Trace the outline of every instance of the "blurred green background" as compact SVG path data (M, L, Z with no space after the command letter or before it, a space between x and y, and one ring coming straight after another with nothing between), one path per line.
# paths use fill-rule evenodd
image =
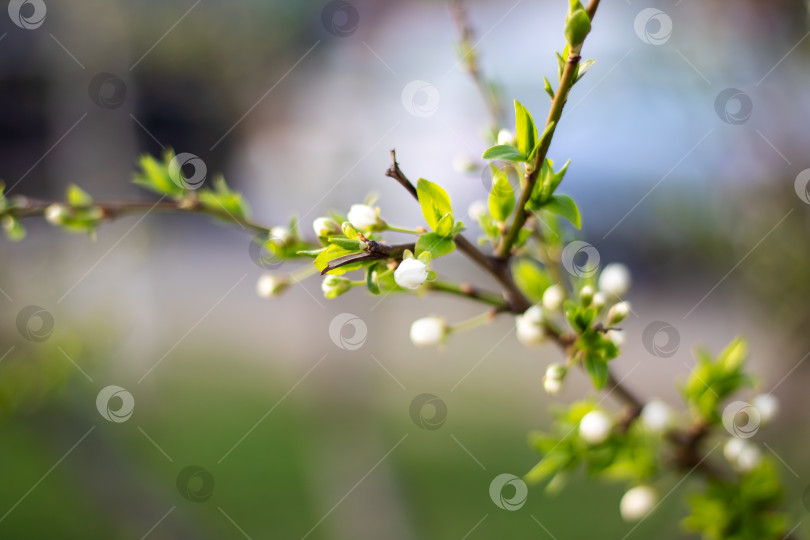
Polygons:
M0 538L309 538L316 539L509 538L624 538L634 527L618 517L622 486L605 486L577 477L556 497L534 486L520 511L503 511L489 499L489 482L500 473L524 474L537 462L525 435L549 425L554 405L589 395L587 381L576 373L558 400L542 394L544 366L560 357L552 346L531 352L515 343L512 320L502 319L437 351L416 350L406 337L411 320L432 312L457 322L478 310L456 299L353 295L326 302L315 278L271 302L256 297L253 286L262 271L249 257L250 234L194 216L153 215L142 221L132 217L102 227L95 243L32 221L25 242L0 241ZM454 171L456 158L479 159L487 112L452 51L458 36L444 2L351 1L349 10L328 11L328 2L221 1L86 1L70 4L44 1L48 14L40 27L25 30L0 13L0 174L13 194L58 198L72 181L99 198L151 198L129 182L138 155L168 147L198 155L248 197L257 220L277 226L297 214L307 235L312 220L332 208L344 210L373 190L388 221L407 226L421 224L419 210L384 173L393 147L406 174L445 184L458 210L487 195L479 175ZM628 343L615 368L639 394L681 405L675 384L689 373L693 344L718 350L740 332L749 338L760 391L774 391L783 406L780 418L756 437L784 463L785 503L795 524L803 521L810 466L805 458L808 363L808 206L795 181L807 164L808 71L807 6L799 1L722 1L707 3L603 3L583 54L598 61L572 94L550 154L555 161L573 160L563 189L574 196L584 214L584 238L599 248L603 262L624 260L634 273L634 317L626 324ZM541 76L554 76L567 2L468 2L484 69L499 85L506 107L516 97L541 118L547 106ZM674 476L661 479L662 493L678 487L628 538L681 539L682 494L693 486ZM96 395L107 385L122 386L134 396L134 415L123 423L108 422L96 410ZM360 350L342 350L329 337L329 323L340 313L354 313L366 323L369 335ZM681 335L677 353L667 360L651 355L640 340L647 323L668 320ZM428 80L440 94L439 108L427 118L408 114L400 93L410 80ZM447 403L447 420L438 430L422 430L408 415L412 399L427 391ZM672 19L673 34L659 47L642 41L633 24L646 7L660 8ZM41 343L27 340L17 326L18 313L27 305L43 306L54 318L53 334ZM751 116L736 126L721 120L715 99L725 88L738 88L754 103ZM197 477L189 489L206 491L206 500L194 503L176 482L187 466L203 467L214 489ZM492 287L487 278L453 254L437 270ZM106 72L122 83L125 94L109 88L102 108L92 80Z

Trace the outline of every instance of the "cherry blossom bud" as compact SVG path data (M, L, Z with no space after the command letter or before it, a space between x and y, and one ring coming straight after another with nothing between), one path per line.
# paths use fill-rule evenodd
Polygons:
M552 396L556 394L562 389L562 383L566 373L566 368L560 364L555 363L549 365L546 371L543 381L545 391Z
M555 284L546 288L543 294L542 300L542 304L545 309L550 312L554 312L559 310L565 298L565 293L563 287L559 284Z
M631 275L627 266L621 263L610 263L602 270L598 279L598 289L609 297L623 297L629 290L631 283Z
M317 236L321 237L339 234L342 232L341 226L334 220L328 217L319 217L313 221L313 228Z
M488 207L483 201L477 200L472 202L468 208L468 214L475 222L479 221L485 217L488 213Z
M617 324L624 320L629 315L630 311L630 304L625 301L618 303L611 307L608 313L607 318L607 325L610 326Z
M45 209L44 216L49 223L53 225L61 225L63 221L68 215L68 210L63 204L55 203L50 205Z
M286 277L268 273L261 276L257 282L256 289L258 295L263 298L268 298L279 295L288 288L290 283Z
M352 288L351 282L348 278L332 275L326 275L322 282L321 287L325 297L331 299L341 295L348 291Z
M737 469L743 472L747 472L753 469L760 463L762 455L760 448L756 445L748 441L746 441L737 458L736 465Z
M270 239L279 244L284 245L288 245L292 243L295 239L295 238L291 231L285 227L279 226L275 226L270 231Z
M465 155L460 155L453 158L452 166L455 171L459 173L469 173L476 170L478 168L473 160L469 156Z
M651 486L637 486L627 491L623 496L620 502L620 512L623 519L628 522L637 521L649 514L655 506L658 500L657 492Z
M581 288L579 295L581 301L583 306L588 307L592 303L595 292L592 286L586 285Z
M596 445L605 441L609 436L612 426L611 420L606 413L599 410L593 410L586 414L580 422L579 429L580 436L587 442L592 445Z
M597 291L593 296L591 305L595 308L600 309L606 304L606 296L601 291Z
M670 426L672 419L672 411L670 405L658 399L650 401L643 407L640 418L643 426L648 430L655 433L660 433L664 431Z
M414 345L418 347L430 347L437 346L443 343L449 331L448 327L443 319L436 317L425 317L417 320L412 323L410 330L410 338Z
M625 343L626 339L624 331L620 330L615 330L613 329L606 332L606 337L612 341L617 347L621 347Z
M510 131L506 129L502 129L498 132L497 141L498 145L513 145L515 142L515 135Z
M545 332L542 325L543 321L543 314L540 306L532 306L524 314L516 316L516 329L518 340L524 345L528 347L542 343L545 337Z
M360 204L353 204L350 208L347 217L349 222L358 229L364 230L381 229L385 224L383 220L379 218L377 210L368 205Z
M775 417L779 410L779 401L771 394L759 394L752 399L751 403L760 415L760 421L764 424L770 422Z
M426 265L418 259L412 258L407 258L402 260L394 273L395 282L401 287L409 289L416 289L428 278L428 273Z

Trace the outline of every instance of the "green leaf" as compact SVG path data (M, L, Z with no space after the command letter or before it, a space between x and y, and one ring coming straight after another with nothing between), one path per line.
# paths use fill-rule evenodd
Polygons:
M536 144L537 138L537 130L532 117L528 110L516 100L514 101L516 125L517 148L520 153L525 156L529 154Z
M317 270L322 271L328 266L329 262L340 257L353 254L362 253L364 251L351 250L345 249L335 244L331 244L317 256L314 262ZM354 263L339 267L329 271L328 274L335 275L340 275L352 270L363 267L363 262Z
M550 284L550 279L546 273L531 259L521 259L512 265L512 271L513 277L518 287L535 303L541 301L544 291Z
M417 193L423 216L430 227L435 230L443 217L450 212L452 217L452 210L450 198L446 192L442 187L423 178L419 178L417 185Z
M176 199L182 197L186 191L183 188L175 183L171 178L168 171L168 165L175 156L173 150L168 150L164 152L163 161L158 160L150 155L144 155L140 157L139 164L140 170L135 173L133 182L145 188L157 193L167 195Z
M369 266L366 271L366 285L368 289L372 294L376 295L380 295L380 290L378 282L378 274L377 270L379 267L379 263L376 263Z
M555 96L555 93L550 83L546 77L544 75L543 79L544 81L544 89L551 99L553 100Z
M18 219L10 215L5 215L2 219L2 226L8 239L11 241L21 241L26 235L26 230Z
M582 7L580 3L578 6L570 11L566 17L564 35L565 33L566 40L570 47L575 48L581 46L591 29L591 21L586 11Z
M199 201L205 207L213 211L220 212L224 212L229 216L243 219L248 216L249 210L240 193L232 191L227 185L222 175L218 175L212 182L213 189L205 189L198 192Z
M453 217L452 213L448 212L440 219L435 228L436 234L444 237L448 237L453 235L454 227Z
M449 237L445 237L438 234L429 232L421 235L418 239L415 246L417 257L425 252L429 252L432 259L434 259L451 253L456 247L455 242Z
M328 248L320 248L322 249L308 250L300 250L296 252L296 255L309 257L314 258L315 258L320 254L326 250Z
M522 153L516 148L510 145L497 145L487 149L482 155L483 159L492 160L497 160L521 162L526 160L526 155Z
M551 196L547 202L541 208L563 217L572 223L577 229L581 229L581 215L575 202L570 196L561 194L556 194Z
M67 189L66 194L66 199L69 205L75 207L85 207L91 205L93 201L91 196L75 184L70 184Z
M536 143L529 154L528 161L531 162L534 160L539 148L543 145L547 138L552 137L554 129L556 125L556 122L552 121L545 128L541 136L538 138Z
M576 75L575 76L574 83L578 82L587 72L595 63L596 59L589 59L587 60L581 61L577 67Z
M608 364L599 355L592 353L586 353L584 356L584 366L594 386L598 390L604 388L608 378Z
M488 199L488 207L492 216L496 221L503 222L508 219L515 205L515 197L513 189L509 182L506 172L494 165L490 164L493 184Z
M565 66L569 48L567 44L563 50L563 54L558 53L555 51L556 56L558 65L558 79L561 79L563 71Z
M349 250L354 252L363 250L360 240L352 239L344 237L333 236L326 239L330 244L337 245L344 249Z

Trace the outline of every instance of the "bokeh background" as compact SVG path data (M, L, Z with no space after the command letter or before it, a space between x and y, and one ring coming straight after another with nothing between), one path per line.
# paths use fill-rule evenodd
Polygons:
M0 241L0 538L225 538L400 539L431 538L623 538L631 528L617 514L622 487L598 485L579 478L553 498L536 486L519 512L501 511L489 499L489 482L500 473L525 474L538 460L525 441L528 430L548 427L554 406L588 394L585 378L574 373L558 400L543 395L541 379L547 364L560 358L553 346L530 351L517 344L509 317L452 341L441 351L415 349L406 336L412 319L435 313L457 322L479 309L454 298L373 297L360 291L327 302L315 278L270 301L253 292L261 270L249 257L250 234L197 216L152 215L103 225L95 242L29 220L25 242ZM459 37L444 2L352 1L338 9L324 1L42 1L10 2L32 29L0 13L0 174L11 194L58 198L72 181L99 198L155 200L130 182L137 157L169 147L198 155L248 197L257 221L282 226L295 214L308 235L312 219L378 192L385 218L405 226L422 224L419 210L398 185L383 175L394 147L405 173L446 185L458 210L487 195L479 173L463 174L452 165L465 157L475 162L486 147L487 110L452 50ZM584 216L584 238L598 248L603 262L625 261L635 274L627 344L614 370L642 395L681 405L675 383L687 377L695 344L717 351L740 332L748 337L761 391L774 391L783 405L779 419L756 435L784 464L785 504L796 524L805 519L803 495L810 482L807 423L809 222L806 120L810 111L807 6L800 1L643 2L603 2L583 55L598 62L572 93L549 156L558 161L573 160L562 190L576 197ZM484 71L498 83L507 112L514 97L543 119L548 105L541 76L555 77L566 1L468 2ZM691 481L684 482L630 537L682 538L677 525ZM136 408L127 422L108 422L97 412L96 395L110 384L131 392ZM353 313L367 324L368 337L358 350L340 349L329 336L329 323L340 313ZM449 412L439 429L423 430L410 418L410 403L423 392L437 395ZM49 339L32 343L17 326L18 314L27 305L42 306L55 320ZM662 359L641 343L644 328L663 320L677 330L676 354ZM487 278L455 254L437 264L439 272L492 287ZM401 92L413 80L429 82L439 102ZM678 480L668 476L659 486L666 493ZM664 10L661 15L638 17L645 8Z

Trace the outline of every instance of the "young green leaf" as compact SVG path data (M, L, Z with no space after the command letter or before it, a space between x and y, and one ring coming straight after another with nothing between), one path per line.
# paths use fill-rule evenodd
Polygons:
M492 160L497 160L521 162L526 160L526 155L522 153L516 148L510 145L497 145L487 149L482 155L483 159Z
M249 213L249 209L241 194L231 190L225 181L223 175L218 175L212 182L213 189L203 189L198 192L199 201L204 206L215 212L225 212L228 217L226 220L234 218L246 218ZM291 227L291 231L295 234L294 230Z
M565 218L573 224L577 229L581 229L581 215L575 202L570 196L561 194L556 194L551 196L547 202L541 208Z
M496 221L503 222L509 218L515 205L515 197L513 189L509 182L506 172L491 164L490 165L493 183L488 200L488 207L492 216Z
M453 216L452 213L448 212L440 219L435 228L435 232L440 236L447 237L452 236L454 228Z
M163 156L163 161L158 160L150 155L142 155L139 161L140 171L135 172L133 182L145 188L157 193L167 195L177 199L184 195L185 190L171 179L168 170L168 165L174 157L174 152L168 149Z
M608 364L596 353L589 352L584 354L584 366L586 371L591 379L594 388L599 389L604 388L608 378Z
M550 284L550 280L547 274L531 259L521 259L512 264L512 272L516 285L534 302L540 302L544 292Z
M368 289L372 294L376 295L380 295L380 290L378 280L378 269L381 263L376 263L369 266L366 270L366 284Z
M516 100L514 101L516 124L516 128L517 146L518 150L522 155L526 156L531 152L535 145L537 140L537 130L532 117L528 110Z
M452 238L442 236L436 233L429 232L421 235L418 239L415 246L417 257L425 252L430 253L432 259L446 255L452 252L456 246Z
M578 64L577 69L575 74L574 83L578 82L587 72L594 64L596 60L594 59L590 59L582 61Z
M364 253L361 251L345 249L335 244L331 244L326 249L319 253L314 262L315 266L319 271L323 271L328 265L330 261L346 255L357 254ZM330 270L328 273L334 275L340 275L352 270L362 267L364 263L353 263Z
M69 205L75 207L83 207L91 205L93 201L91 196L75 184L70 184L67 189L66 194L66 199Z
M26 230L18 219L10 215L5 215L2 219L2 226L8 239L11 241L21 241L26 235Z
M430 227L435 231L441 219L448 213L452 215L452 211L450 198L446 192L442 187L423 178L419 178L417 185L417 194L424 218Z
M555 92L552 87L551 84L548 79L544 76L543 78L544 82L544 89L551 99L553 100L555 96Z

